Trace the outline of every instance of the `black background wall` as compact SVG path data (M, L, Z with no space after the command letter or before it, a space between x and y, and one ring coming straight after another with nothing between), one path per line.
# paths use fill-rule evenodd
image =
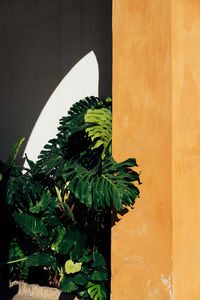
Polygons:
M100 74L99 89L100 97L111 96L112 68L112 0L0 0L0 98L1 103L0 118L0 160L6 161L8 153L13 143L23 137L27 140L36 121L44 105L58 84L71 68L85 55L92 50L94 51L98 61ZM20 152L22 153L26 144L25 142Z

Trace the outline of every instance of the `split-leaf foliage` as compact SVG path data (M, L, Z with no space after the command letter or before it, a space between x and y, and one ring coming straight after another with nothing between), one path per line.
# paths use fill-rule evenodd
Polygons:
M139 195L139 190L135 184L140 183L139 174L132 168L137 166L135 159L131 158L118 164L111 155L112 119L112 102L110 97L103 101L95 97L88 97L74 104L69 111L67 116L61 119L56 138L50 140L41 152L35 164L26 157L29 167L25 169L21 166L16 166L14 162L22 140L15 144L12 150L7 164L0 163L0 187L6 199L9 215L10 238L9 257L8 261L1 263L9 265L11 280L20 279L28 280L31 269L37 268L48 273L50 285L58 287L64 292L73 293L83 299L103 300L108 298L109 276L109 266L110 212L113 207L117 210L121 210L126 206L132 206Z

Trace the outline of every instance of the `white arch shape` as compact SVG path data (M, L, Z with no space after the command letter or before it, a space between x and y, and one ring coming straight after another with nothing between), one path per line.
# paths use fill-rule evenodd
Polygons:
M26 153L29 159L35 162L40 152L48 141L56 136L60 118L67 114L67 112L70 108L75 102L88 96L98 96L99 71L98 64L96 57L93 51L91 51L78 62L63 79L52 94L41 112L40 116L38 118L32 131L24 152L23 157Z

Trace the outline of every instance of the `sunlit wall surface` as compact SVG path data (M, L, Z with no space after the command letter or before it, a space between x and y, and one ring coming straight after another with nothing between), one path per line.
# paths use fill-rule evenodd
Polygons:
M121 160L132 156L136 157L141 171L141 198L137 200L134 209L122 217L120 222L112 229L112 300L124 299L129 300L200 300L200 261L199 257L200 249L200 205L199 196L200 174L200 87L199 83L200 73L200 0L174 0L139 0L114 0L113 24L113 152L116 159Z

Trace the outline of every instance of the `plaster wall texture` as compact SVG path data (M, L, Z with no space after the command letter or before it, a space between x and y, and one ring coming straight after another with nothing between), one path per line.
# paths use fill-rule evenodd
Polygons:
M200 248L199 234L200 220L199 184L200 180L200 98L199 88L200 62L199 56L200 44L200 4L198 0L189 1L183 0L114 0L113 6L113 156L119 161L131 157L135 157L139 165L138 170L142 170L141 179L143 184L140 186L141 196L136 202L134 209L129 211L112 229L112 248L111 252L112 276L111 288L112 292L111 300L173 299L177 300L200 299L200 262L199 258Z
M173 207L172 213L173 225L173 292L175 300L186 300L190 299L195 300L200 299L200 204L200 194L199 190L200 184L200 80L200 37L200 2L197 0L189 1L185 0L173 1L172 12L172 112L172 122L173 126L172 137L173 148L172 157Z

